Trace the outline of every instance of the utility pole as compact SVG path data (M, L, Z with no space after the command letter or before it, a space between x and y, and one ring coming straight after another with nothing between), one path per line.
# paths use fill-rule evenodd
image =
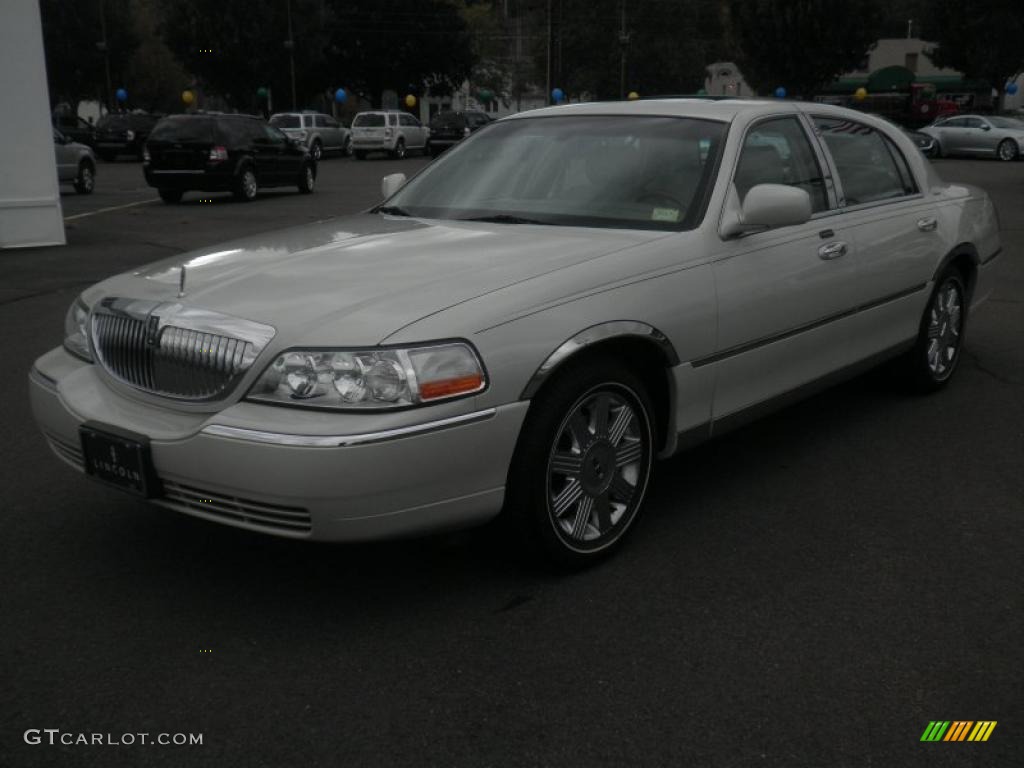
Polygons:
M286 0L288 34L288 38L285 42L285 47L289 53L290 72L291 84L292 106L293 111L297 109L294 57L294 45L291 10L291 0Z
M624 99L626 85L625 81L626 75L626 65L627 47L629 43L629 35L626 29L626 7L625 0L621 0L621 25L619 38L621 54L620 57L620 99Z
M111 111L112 99L112 84L110 71L109 50L105 20L105 4L104 0L99 0L100 19L101 31L101 39L96 45L97 49L103 52L105 65L106 87L106 104L108 112Z
M552 86L552 0L548 0L547 5L547 37L546 86L547 99L551 99Z

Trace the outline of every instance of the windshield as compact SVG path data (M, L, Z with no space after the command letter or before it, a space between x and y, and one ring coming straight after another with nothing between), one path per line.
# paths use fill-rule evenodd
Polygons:
M269 123L274 126L284 129L301 128L301 120L299 115L275 115L270 118Z
M722 122L668 117L570 116L501 121L467 139L425 170L388 201L388 206L415 216L444 219L499 219L582 226L680 230L695 226L702 213L704 197L727 126Z
M1006 117L1000 117L987 117L988 120L994 127L1006 129L1024 130L1024 122L1018 119Z
M353 127L380 127L385 125L385 115L378 113L363 113L356 116L353 123Z
M193 117L170 117L160 121L149 135L149 141L198 142L213 143L213 136L214 122L211 118Z

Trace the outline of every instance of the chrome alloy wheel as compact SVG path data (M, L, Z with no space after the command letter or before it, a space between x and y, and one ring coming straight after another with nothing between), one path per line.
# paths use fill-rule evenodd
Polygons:
M651 466L651 428L635 394L622 386L607 384L593 388L576 401L559 427L548 459L547 480L548 515L558 537L572 550L592 552L610 545L627 529L642 500Z
M929 311L929 319L927 331L928 343L926 351L928 367L934 379L940 381L948 378L955 366L959 349L963 327L962 294L960 285L956 280L948 279L936 293Z
M245 198L252 199L256 197L257 191L257 180L254 172L250 169L246 169L243 174L241 185Z
M998 146L997 150L999 158L1004 161L1011 161L1015 159L1018 153L1018 149L1014 142L1009 139L1004 139Z

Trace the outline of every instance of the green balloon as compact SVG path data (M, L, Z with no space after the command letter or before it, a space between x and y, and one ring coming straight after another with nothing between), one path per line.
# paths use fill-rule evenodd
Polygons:
M701 89L697 90L697 95L699 96L703 96L707 95L706 89Z
M266 98L268 94L268 89L265 87L260 87L257 91L257 96L262 99Z
M482 102L487 103L493 98L493 94L490 90L486 89L481 89L478 94L478 99Z

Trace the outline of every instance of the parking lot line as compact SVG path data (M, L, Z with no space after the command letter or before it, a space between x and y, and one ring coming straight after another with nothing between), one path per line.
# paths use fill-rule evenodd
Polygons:
M64 217L63 221L68 221L95 215L101 213L113 211L158 201L159 198L145 199L147 200L138 201L121 205L108 207L95 210L70 216Z

